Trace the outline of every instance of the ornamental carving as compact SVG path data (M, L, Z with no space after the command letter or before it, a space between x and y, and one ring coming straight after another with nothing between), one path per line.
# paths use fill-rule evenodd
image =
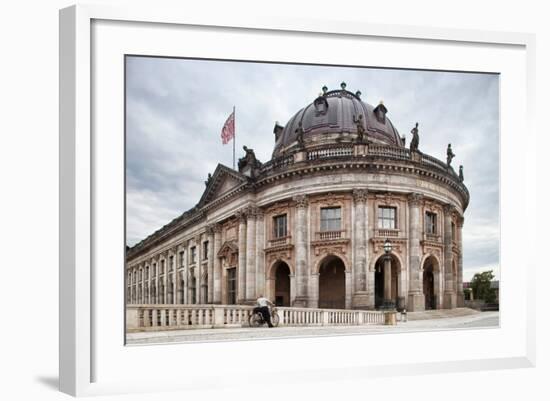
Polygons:
M354 189L352 193L353 195L354 201L357 203L361 202L365 202L367 200L368 190L366 189Z
M314 249L314 253L317 257L318 256L322 254L333 254L338 256L343 255L347 254L346 253L347 246L343 245L341 246L316 246Z
M293 201L295 202L295 206L298 208L306 208L308 205L308 200L306 195L297 195L293 197Z
M451 214L455 210L453 205L449 204L445 204L443 207L445 214Z
M267 213L275 215L283 214L288 212L289 203L285 202L277 202L267 209Z
M271 266L274 262L278 260L282 260L286 262L286 263L290 265L289 262L292 258L292 253L290 249L286 250L277 252L273 252L268 255L268 265Z
M247 217L247 208L243 208L245 209L238 210L235 214L236 219L241 223L246 223Z
M413 206L418 206L422 200L423 198L421 194L417 193L411 193L408 197L409 204L410 204Z
M396 253L400 255L404 255L405 250L406 246L406 240L404 239L392 238L391 240L392 248L392 252ZM374 254L383 253L384 249L384 245L385 239L381 238L372 238L371 240L373 247Z

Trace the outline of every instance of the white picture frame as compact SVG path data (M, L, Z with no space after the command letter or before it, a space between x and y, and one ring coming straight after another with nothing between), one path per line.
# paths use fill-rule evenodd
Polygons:
M186 13L183 9L130 8L78 5L60 11L60 390L75 396L148 391L183 390L242 385L222 362L217 370L202 362L198 356L222 354L229 359L248 353L261 352L262 341L139 347L124 347L123 317L123 247L102 251L102 241L120 238L121 209L116 201L111 211L107 198L120 194L120 167L124 160L119 141L110 145L94 136L94 130L108 130L116 142L123 113L119 71L109 60L122 63L121 53L141 53L179 56L174 36L191 34L205 44L203 51L211 51L220 58L257 58L259 53L239 49L256 35L274 43L291 40L337 42L351 50L358 40L390 47L407 45L417 50L424 46L436 46L441 57L436 63L428 50L411 58L403 46L403 54L384 52L377 63L396 67L500 72L501 77L501 328L452 332L391 334L386 337L402 336L403 340L392 355L377 354L364 337L270 340L275 350L293 352L300 360L287 367L274 355L274 365L268 369L273 380L332 380L406 374L449 372L535 366L535 309L526 307L535 301L535 283L524 278L534 271L534 255L524 254L514 245L520 226L534 233L536 210L527 200L535 191L535 178L527 172L535 169L535 148L519 147L513 132L521 132L523 140L535 142L533 126L534 78L534 35L525 34L382 25L355 22L273 19L250 15L228 21L224 17ZM170 373L171 366L152 372L147 367L183 352L194 367L185 372L186 381ZM421 344L426 341L443 344L453 340L453 347L426 355L406 344ZM213 34L230 36L236 45L222 54L214 45ZM236 368L250 380L258 376L253 370L237 363ZM335 352L342 347L356 348L361 340L366 345L353 353ZM487 343L485 348L471 345L472 338L483 338ZM458 62L453 59L461 54L480 56ZM290 46L285 53L290 61L297 55ZM114 233L107 233L105 222L113 221ZM107 170L115 171L109 182L103 179ZM111 103L103 98L106 88L111 91ZM106 310L107 301L112 305L120 304L120 309ZM326 351L322 359L316 352L320 346ZM321 55L318 61L329 62L329 55ZM138 360L143 364L139 372L133 368ZM525 191L513 191L519 184ZM511 149L515 149L513 166ZM514 271L510 266L522 266ZM93 86L102 81L102 87Z

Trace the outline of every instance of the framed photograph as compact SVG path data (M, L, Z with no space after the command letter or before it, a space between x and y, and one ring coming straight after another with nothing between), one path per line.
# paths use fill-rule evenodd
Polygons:
M265 369L277 381L332 379L406 374L534 366L534 311L528 306L534 296L533 260L515 245L534 224L534 179L527 173L534 162L531 140L534 39L531 35L346 23L251 19L223 21L206 16L77 5L60 12L60 200L60 390L75 395L197 389L210 382L219 387L239 387L239 377L261 378L245 356L270 352Z

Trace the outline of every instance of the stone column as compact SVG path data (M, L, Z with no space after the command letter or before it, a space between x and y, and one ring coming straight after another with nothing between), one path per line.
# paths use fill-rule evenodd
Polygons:
M207 303L213 303L213 299L214 287L213 283L214 281L214 262L216 258L214 251L214 230L212 225L207 227L208 249L207 285Z
M175 247L171 249L172 255L172 269L171 276L173 285L172 292L172 303L177 305L178 301L178 291L179 287L178 278L177 270L178 272L177 253L177 247Z
M445 279L445 286L443 303L443 307L446 309L456 308L456 293L454 289L453 269L452 262L452 217L453 209L452 205L448 204L444 206L444 259L445 271L444 275Z
M248 208L247 215L246 244L246 287L245 291L247 303L255 303L256 288L256 212L256 208L252 206Z
M213 303L217 304L221 304L222 296L221 290L222 270L221 260L218 256L218 252L220 251L221 247L221 227L218 223L213 226L214 238L214 242L212 258L214 263L213 268Z
M156 304L160 304L160 292L159 294L160 288L160 259L157 254L155 258L156 273L155 288L155 295L156 299L155 302Z
M464 219L461 215L460 217L459 215L457 223L457 235L458 253L458 257L457 288L457 307L464 307L464 302L463 279L463 260L462 237L462 230Z
M296 273L296 295L293 307L307 307L308 295L307 297L309 271L307 261L307 238L308 228L307 213L308 201L306 195L298 195L293 199L296 204L295 245Z
M186 300L186 304L191 304L192 302L192 296L191 291L192 293L191 283L194 273L192 274L190 267L191 263L191 249L192 247L191 240L188 240L186 246L186 252L187 256L186 259L187 264L186 271L186 294L185 298Z
M366 215L367 189L357 189L353 191L353 196L355 204L355 220L351 225L354 237L353 245L354 259L355 263L353 267L354 275L354 290L352 304L353 308L364 309L368 308L367 277L367 262L368 258L367 254L368 250L367 241L368 223L368 219Z
M319 296L319 278L320 274L318 273L311 273L309 277L309 287L308 296L309 294L308 303L308 307L313 308L318 308Z
M352 305L352 295L353 289L352 276L351 271L346 270L345 273L345 309L351 309Z
M238 280L237 289L237 303L244 303L246 294L245 295L246 281L246 265L247 261L246 252L246 244L247 240L246 236L247 232L247 224L246 213L242 211L237 212L237 217L239 220L238 247L238 273L237 282Z
M257 209L256 230L256 251L256 296L260 295L261 292L265 296L267 296L266 280L265 263L265 254L264 250L265 246L265 217L263 212L261 209Z
M421 311L425 309L425 301L420 276L421 249L420 246L420 234L422 230L420 211L420 202L422 198L419 193L414 193L409 196L409 276L408 311Z
M202 256L203 252L202 245L202 234L200 234L195 237L196 255L196 266L195 273L196 281L195 298L197 304L204 304L203 289L203 275Z
M384 303L387 304L393 301L391 294L392 275L391 264L391 256L387 255L384 258Z
M164 286L163 299L163 304L168 304L168 261L169 263L168 256L168 252L163 253L164 261L164 273L163 282Z

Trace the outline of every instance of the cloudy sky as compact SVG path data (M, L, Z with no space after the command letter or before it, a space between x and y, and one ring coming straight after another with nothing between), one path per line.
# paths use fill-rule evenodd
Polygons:
M363 101L376 105L382 99L388 110L388 116L402 135L406 135L408 144L411 138L410 129L419 121L420 150L445 161L446 145L451 142L455 155L453 166L464 165L465 182L472 196L466 213L463 232L464 258L464 280L468 281L475 272L490 269L498 271L499 259L499 84L498 75L342 67L333 67L137 57L128 57L126 74L127 108L127 242L132 246L197 203L205 187L204 181L219 163L232 167L232 146L221 144L220 131L227 116L236 106L236 157L243 157L242 144L253 147L258 158L264 162L270 159L274 144L273 125L277 121L284 125L297 111L313 101L325 84L330 90L340 88L340 82L345 81L349 91L361 90Z

